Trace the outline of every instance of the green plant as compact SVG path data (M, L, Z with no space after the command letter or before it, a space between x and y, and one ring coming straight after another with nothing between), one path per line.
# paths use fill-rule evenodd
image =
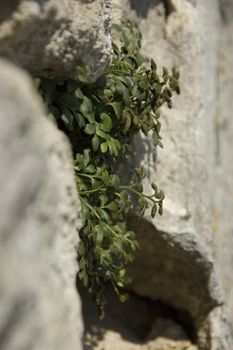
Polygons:
M88 289L98 307L100 317L102 317L105 302L104 291L105 282L110 282L122 302L126 299L127 295L121 293L121 289L128 281L125 271L126 264L133 260L133 253L139 246L134 233L128 230L126 224L126 218L135 201L139 215L143 215L146 209L150 207L152 218L158 212L162 215L163 192L158 190L157 186L152 184L152 194L144 194L142 181L145 176L143 166L135 170L135 179L128 183L121 183L118 172L118 162L125 162L130 170L130 159L131 151L130 140L132 135L140 131L152 137L154 145L162 147L160 132L159 109L165 102L170 109L172 105L171 99L174 91L179 92L179 86L178 82L179 74L174 68L171 75L167 69L163 68L162 76L158 74L156 64L152 59L148 65L140 53L141 43L141 35L137 24L126 21L118 25L114 25L112 31L113 39L113 57L112 64L103 77L93 84L86 83L89 73L88 66L80 65L77 70L77 81L59 81L40 79L39 89L47 105L49 112L49 117L55 120L59 128L63 130L69 138L73 148L75 173L82 209L82 229L80 233L81 242L78 250L79 272L79 278Z

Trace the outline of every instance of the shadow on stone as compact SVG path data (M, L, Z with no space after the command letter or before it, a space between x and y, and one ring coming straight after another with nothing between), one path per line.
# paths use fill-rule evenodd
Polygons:
M139 18L146 18L150 9L159 5L161 5L164 7L165 15L166 19L173 11L174 13L175 9L173 5L171 0L145 0L140 2L137 0L130 0L130 4L133 11L134 10Z
M20 0L10 0L12 1L6 0L1 0L1 4L0 19L0 24L5 20L9 19L14 12L17 8L20 2Z
M106 286L106 295L108 302L106 306L106 315L103 321L99 321L97 314L97 310L88 293L80 284L77 279L77 287L82 299L83 309L83 316L85 331L83 341L84 350L133 350L160 349L161 344L175 345L180 350L187 349L184 347L195 343L196 336L190 316L185 312L180 312L158 300L154 301L145 297L140 297L133 293L130 293L129 300L125 303L121 304L110 286Z

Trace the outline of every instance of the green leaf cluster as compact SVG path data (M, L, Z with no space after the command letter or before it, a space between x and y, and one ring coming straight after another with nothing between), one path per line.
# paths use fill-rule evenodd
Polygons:
M131 136L140 131L152 138L154 145L162 147L160 131L161 127L159 109L165 103L170 109L172 105L172 96L174 92L179 93L179 72L174 68L171 75L164 66L162 74L158 73L156 64L152 59L148 64L141 54L141 34L136 23L125 21L118 25L113 25L112 32L113 41L112 45L113 55L112 65L97 82L90 84L86 83L89 70L87 66L81 64L77 69L77 81L60 81L41 79L39 85L39 89L49 110L49 115L66 134L69 138L72 145L74 157L74 167L79 195L82 206L82 229L80 233L81 242L78 250L79 272L79 277L92 296L98 307L100 317L102 317L105 303L104 288L106 282L110 282L122 302L127 298L127 294L122 294L121 290L129 280L125 272L126 265L133 260L134 251L140 247L133 232L128 230L126 224L126 217L135 202L138 208L138 214L143 216L146 210L150 208L152 218L158 212L162 215L164 194L153 183L151 193L146 195L143 191L143 180L145 173L143 166L135 170L135 178L133 182L125 184L121 182L117 172L119 161L125 163L125 169L130 169L129 159L132 152L130 144Z

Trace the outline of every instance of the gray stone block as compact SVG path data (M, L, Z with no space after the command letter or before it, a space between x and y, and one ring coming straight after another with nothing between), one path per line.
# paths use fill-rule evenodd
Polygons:
M80 210L72 166L71 150L65 136L56 129L46 118L42 104L34 89L31 79L26 74L9 64L1 60L0 65L1 84L0 89L0 211L0 295L1 299L0 308L0 348L6 350L42 350L80 350L81 346L82 323L79 298L75 286L75 278L77 270L76 253L78 241L78 221Z
M111 61L111 54L110 25L111 21L110 4L110 0L97 0L93 1L73 0L3 0L0 5L0 55L9 59L18 64L35 75L45 77L65 79L71 78L76 79L77 75L76 68L81 62L89 65L91 72L90 80L94 80L100 76L109 65Z

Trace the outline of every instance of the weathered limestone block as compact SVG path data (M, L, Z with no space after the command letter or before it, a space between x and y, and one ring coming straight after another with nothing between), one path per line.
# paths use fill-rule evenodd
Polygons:
M97 0L93 1L75 0L2 0L0 6L0 55L10 59L35 75L47 77L66 78L77 78L76 66L82 62L89 65L92 73L91 78L93 80L100 76L109 65L111 60L110 49L111 51L110 33L109 35L111 18L110 13L110 0Z
M1 215L0 227L0 348L6 350L66 350L81 350L80 340L82 332L82 324L79 298L75 286L75 276L77 271L76 252L78 240L77 229L78 225L79 207L73 173L71 152L66 138L47 120L40 100L34 90L33 84L27 75L8 63L1 60L0 65L1 84L0 89L0 208Z
M152 143L141 136L135 139L135 167L143 162L148 172L146 190L150 192L150 182L156 182L165 193L164 215L151 220L148 215L145 220L137 220L133 215L129 221L131 227L137 232L141 248L137 253L137 259L128 270L133 278L132 289L139 295L161 300L180 310L187 311L191 318L197 334L197 341L200 349L211 350L226 350L233 349L233 340L227 319L228 309L232 303L232 221L232 157L229 151L232 137L231 118L232 105L232 28L223 29L221 6L218 0L196 1L181 0L159 1L150 0L143 2L130 0L121 13L128 15L134 13L139 19L142 32L144 53L154 58L160 68L162 64L168 67L177 66L181 74L181 96L174 99L174 108L170 110L164 108L161 118L164 149L155 151ZM229 72L221 82L221 108L227 128L221 137L223 160L225 167L217 166L216 159L218 151L218 136L216 136L216 112L219 108L219 69L222 65ZM213 229L212 212L214 201L220 208L220 217L224 207L229 206L222 218L217 241ZM228 282L227 305L222 289L221 275L224 275L224 284ZM223 184L217 189L218 197L214 195L219 184L219 180L215 178L218 171ZM226 57L227 65L219 56L219 47ZM120 2L116 0L117 18L119 17ZM225 267L226 261L222 249L224 245L229 269ZM227 226L226 235L220 231ZM228 192L225 203L224 191ZM228 12L228 23L232 17ZM231 101L226 107L229 96ZM222 39L227 30L228 35ZM225 243L219 244L223 239Z

